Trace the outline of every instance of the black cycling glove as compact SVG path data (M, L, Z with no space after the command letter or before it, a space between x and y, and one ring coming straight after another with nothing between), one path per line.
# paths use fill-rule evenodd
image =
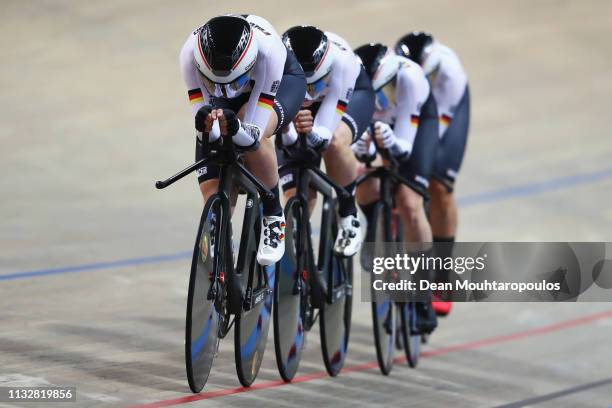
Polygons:
M208 133L206 132L205 131L205 122L208 116L212 111L213 107L209 105L205 105L198 110L195 116L195 126L196 130L203 133Z
M236 114L231 110L227 109L223 109L223 114L226 121L227 131L228 136L235 136L238 131L240 126L240 122Z

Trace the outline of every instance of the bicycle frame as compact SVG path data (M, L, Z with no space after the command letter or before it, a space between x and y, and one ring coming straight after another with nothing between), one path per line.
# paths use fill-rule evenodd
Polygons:
M228 214L219 221L219 227L216 231L216 242L220 243L213 265L212 284L207 295L208 300L221 301L221 286L227 277L229 285L233 287L236 270L247 270L247 258L241 241L238 258L237 267L231 262L227 262L225 251L231 251L231 232L229 231L231 216L231 196L234 185L246 192L247 200L243 225L250 225L259 210L259 203L258 194L268 197L274 195L240 162L239 155L230 137L222 137L219 141L219 149L210 151L204 158L182 170L166 180L156 182L156 188L162 189L172 184L198 169L212 164L220 167L218 191L206 200L218 199L222 208L223 214ZM264 290L271 290L267 284L265 289L253 293L252 286L253 276L250 272L247 287L244 294L244 310L249 310L265 299ZM230 290L229 297L231 313L236 313L241 305L237 302L241 299L233 299ZM205 140L204 145L205 150L210 144ZM223 265L224 260L227 265ZM226 266L229 270L224 270Z
M325 302L332 304L346 293L348 279L344 279L344 284L336 287L333 274L328 274L327 281L321 281L319 272L330 262L332 254L330 241L336 238L330 236L327 228L322 228L319 243L318 259L315 265L311 235L310 212L308 204L308 198L310 188L323 196L323 208L321 225L328 226L332 221L335 209L333 191L340 197L344 197L350 194L345 189L334 182L313 163L318 156L317 152L307 147L301 142L300 148L306 153L299 159L292 159L286 164L279 168L279 173L285 170L297 170L296 191L296 198L299 202L302 209L300 225L308 227L299 229L297 248L302 256L298 256L298 270L306 272L307 280L312 296L313 306L318 309ZM302 279L296 279L295 294L305 290L302 286ZM307 273L308 271L316 271L316 273Z

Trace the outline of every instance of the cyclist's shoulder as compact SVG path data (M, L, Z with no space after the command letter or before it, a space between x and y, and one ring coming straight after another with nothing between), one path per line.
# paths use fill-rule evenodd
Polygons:
M266 60L284 62L284 51L285 47L280 36L271 23L262 17L250 14L252 15L242 15L250 24L254 34L254 40L257 41L259 52Z
M339 49L344 52L352 52L351 48L347 41L336 33L329 31L324 31L325 34L334 47L338 48Z
M256 15L250 14L246 15L242 15L250 24L255 34L258 39L268 40L269 39L273 39L275 40L280 38L279 34L270 22L264 18Z
M447 45L443 43L438 42L435 46L436 47L436 51L439 52L442 58L454 59L458 60L458 56L454 50Z
M198 27L190 32L184 42L181 48L179 58L181 65L193 64L193 54L197 38L197 34L201 27Z
M391 56L397 59L397 63L400 65L400 69L398 71L398 81L402 82L403 81L410 83L420 82L427 81L425 74L421 66L417 63L407 58L400 56Z
M463 75L464 73L464 69L462 64L456 52L452 49L446 45L441 43L436 43L436 52L439 53L441 71L449 76L454 76L459 73Z
M350 64L359 65L360 61L357 56L353 53L352 49L347 41L342 37L335 33L326 30L325 34L330 42L331 44L332 50L331 50L334 54L334 59L336 64L346 65Z
M413 61L403 57L397 56L398 62L400 65L397 75L397 99L398 104L402 104L415 98L420 99L430 92L430 84L421 66Z

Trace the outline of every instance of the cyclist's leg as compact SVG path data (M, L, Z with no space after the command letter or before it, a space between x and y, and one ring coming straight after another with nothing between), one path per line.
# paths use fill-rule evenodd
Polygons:
M290 124L297 114L302 105L306 91L306 85L303 71L297 59L292 51L288 51L285 70L288 74L284 75L278 91L274 106L274 108L281 118L281 122L276 128L275 132L277 138L281 138L281 130ZM280 182L286 200L295 195L296 189L296 171L286 171L279 175L281 179ZM286 163L286 158L284 152L280 149L276 149L279 167ZM311 211L314 207L316 196L315 191L309 191L309 207ZM318 109L318 105L315 107L309 109ZM280 145L280 140L275 141Z
M329 146L322 154L326 164L326 171L330 178L349 192L351 196L338 198L339 226L334 245L334 251L338 254L345 256L352 256L360 249L362 241L361 231L353 194L355 189L355 180L357 172L357 161L350 146L353 139L352 133L348 125L342 120L335 131Z
M274 141L271 136L290 123L297 113L303 101L306 90L306 83L304 74L292 51L287 51L284 73L273 103L273 113L262 138L260 148L261 152L259 156L245 155L245 162L251 169L274 193L274 201L262 199L264 212L262 234L258 254L258 260L261 264L268 265L277 262L282 256L284 252L284 235L285 221L280 202L278 165ZM272 235L277 238L276 243L269 247L265 246L270 242ZM266 164L262 166L264 159Z
M373 215L375 206L380 197L379 193L380 191L380 181L376 178L369 178L358 186L356 190L356 200L364 215L368 224L370 223ZM358 176L367 173L367 167L363 164L359 164L357 170ZM377 167L383 164L381 157L377 156L375 160L370 164L374 167Z
M352 190L354 189L354 181L356 177L357 167L357 161L350 146L353 140L353 135L351 130L345 122L341 121L335 131L328 147L322 154L324 160L326 164L326 172L333 181L344 187L345 186ZM353 197L339 202L339 212L341 217L356 214L356 210Z
M399 185L395 193L396 205L401 217L404 229L404 239L408 242L419 243L432 242L432 232L426 215L423 196L412 189L404 185Z
M197 170L197 177L201 193L205 204L212 195L217 192L218 187L219 167L215 165L208 165ZM204 157L203 145L197 137L196 139L195 158L196 162L200 160Z
M306 84L304 74L293 53L288 50L283 74L273 104L273 110L260 142L259 148L255 151L245 153L244 158L245 164L253 173L260 180L275 194L274 200L267 200L262 197L264 215L277 216L282 214L278 184L279 180L278 173L278 165L273 136L282 128L285 127L296 114L303 100L306 89ZM243 106L238 116L243 118L245 106Z
M296 194L297 180L297 169L284 169L279 172L280 184L284 194L285 200L288 200ZM279 147L282 143L282 135L280 131L276 134L277 154L279 168L289 162L288 151ZM311 214L316 204L316 192L310 188L308 196L309 208ZM308 107L314 118L320 106L320 103L316 102ZM294 149L289 151L294 155L299 154L299 151ZM321 158L319 157L316 166L320 167ZM292 157L295 159L300 159L297 157ZM295 116L290 119L293 120Z
M470 110L469 91L467 87L465 93L458 105L451 123L442 138L437 152L433 178L430 188L431 199L430 208L430 214L433 233L435 238L451 238L456 235L457 223L457 210L453 192L455 181L460 169L466 146L469 126Z
M434 242L438 243L436 247L436 256L444 258L452 256L453 246L456 234L458 221L458 213L454 195L454 185L460 169L466 147L470 116L470 107L469 88L467 88L456 109L455 114L448 128L442 137L436 157L436 161L431 185L429 190L431 198L430 207L430 217ZM445 315L449 313L452 305L450 302L434 302L434 307L439 315ZM443 269L436 272L435 280L441 283L449 281L449 271ZM444 293L438 293L436 297L447 301L450 294Z
M258 149L254 151L246 152L243 157L244 162L247 168L267 187L274 193L274 199L269 202L262 196L262 200L265 215L280 215L282 208L280 204L278 185L278 164L273 140L270 138L278 122L277 116L273 112L265 130Z
M297 182L297 172L296 168L291 170L287 170L279 171L279 176L280 180L279 183L283 191L285 201L287 201L296 194L297 190L296 180ZM317 194L313 189L309 189L308 196L309 211L311 215L316 204ZM277 155L279 168L287 163L286 152L281 149L277 148ZM316 165L320 167L320 158ZM280 138L280 134L276 136Z
M335 245L335 251L346 256L352 256L359 250L362 241L354 194L358 163L350 146L363 132L370 122L374 111L375 97L370 81L364 69L362 68L353 92L341 121L335 131L330 145L323 154L327 172L333 180L348 190L351 196L339 199L340 226Z
M438 144L438 124L437 107L431 94L422 107L418 129L409 159L400 165L399 171L405 178L414 182L412 189L402 184L395 193L396 205L400 213L404 228L404 239L409 242L428 244L432 241L431 227L426 215L424 202L433 168L436 151ZM417 318L416 327L420 332L428 333L434 330L437 325L436 316L431 304L429 291L424 294L428 300L416 303ZM419 255L423 252L427 257L432 252L430 247L424 245L412 255ZM419 279L429 279L430 270L422 269L419 273Z
M409 159L400 165L399 171L407 179L415 183L412 189L402 184L396 191L396 204L403 222L405 231L405 239L409 242L432 242L432 230L426 215L424 203L433 169L436 152L438 145L438 121L436 103L431 93L422 108L418 128L412 148Z

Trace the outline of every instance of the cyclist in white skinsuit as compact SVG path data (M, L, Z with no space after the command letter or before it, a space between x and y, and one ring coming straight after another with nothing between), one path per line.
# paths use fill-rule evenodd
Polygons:
M417 31L406 35L396 42L395 50L398 55L403 55L421 65L430 80L438 108L440 129L439 133L440 141L429 191L431 196L430 209L430 220L432 227L434 242L441 243L436 245L437 255L443 258L451 256L456 233L458 216L453 191L463 158L467 142L470 118L470 99L467 75L456 53L446 46L434 40L430 34ZM452 304L448 302L434 302L434 307L440 316L450 313ZM436 278L439 282L448 282L448 270L437 271Z
M432 84L432 89L438 108L438 113L440 117L440 129L439 133L441 139L446 135L456 111L465 95L468 90L468 81L466 73L460 61L455 52L441 43L435 44L432 56L438 56L440 59L438 64L429 72L425 70L430 67L425 66L424 70L430 79ZM457 174L449 174L453 181Z
M304 76L293 54L286 49L281 39L269 22L260 17L249 15L226 15L213 18L190 34L182 48L180 55L181 70L193 111L197 133L196 148L196 161L204 156L205 139L212 147L222 135L231 136L234 144L244 152L243 159L246 165L274 194L273 200L262 196L263 212L261 235L257 257L259 264L269 265L278 261L284 253L284 218L279 200L277 163L274 145L268 138L287 123L299 109L305 88ZM198 179L205 201L217 190L219 170L217 166L206 166L198 171Z
M366 132L354 146L355 155L362 161L375 161L380 165L381 159L376 157L377 149L381 149L383 154L394 157L398 163L398 171L410 185L398 184L394 192L394 201L399 212L404 230L404 241L412 243L430 243L432 239L432 232L425 210L425 200L428 196L429 181L432 173L438 141L438 119L436 105L429 82L420 66L409 59L390 53L385 45L379 44L369 44L355 49L370 74L376 95L376 109L374 115L373 136L371 131ZM367 219L371 219L375 204L379 196L378 180L370 179L360 185L357 191L357 199ZM417 311L420 317L417 321L417 328L423 332L431 332L436 326L436 320L430 302L417 302ZM424 246L422 251L429 251L428 247ZM376 143L371 142L372 137Z
M350 146L369 124L374 108L374 95L371 83L362 65L346 41L334 33L324 32L313 26L296 26L286 31L283 38L287 47L295 52L297 58L305 72L308 85L304 103L293 123L283 130L282 141L285 146L292 146L296 141L299 133L306 135L307 145L321 152L326 164L326 170L332 180L344 187L350 192L351 196L339 199L339 229L334 246L335 253L351 257L361 248L362 236L353 194L355 187L357 164ZM283 187L286 191L295 187L295 175L289 172L281 175ZM282 160L284 155L278 153Z

